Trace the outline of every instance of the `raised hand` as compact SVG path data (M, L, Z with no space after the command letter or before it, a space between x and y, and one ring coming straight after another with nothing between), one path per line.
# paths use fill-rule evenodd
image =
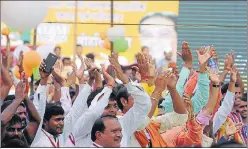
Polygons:
M232 126L227 125L225 131L226 129L226 134L228 137L231 136L240 131L242 127L242 123L238 123L240 124L230 125Z
M95 64L94 64L90 58L85 58L85 60L84 61L86 66L88 70L94 67L96 67L97 68Z
M155 60L152 60L151 56L149 55L145 55L141 53L138 53L137 56L138 67L142 78L147 77L155 77L156 75L156 69Z
M230 82L234 82L234 84L237 80L237 70L235 66L234 65L230 72Z
M200 50L196 50L198 58L198 61L200 65L205 65L207 62L209 58L211 58L212 51L212 47L211 49L210 47L208 51L204 45L203 48L202 46ZM206 51L204 54L200 54L200 51Z
M24 100L25 96L25 92L26 88L25 86L25 82L21 81L17 84L17 85L15 89L15 99L20 100Z
M121 67L118 61L118 54L114 52L110 55L112 56L109 56L109 61L110 63L113 67L115 71L115 73L118 79L119 79L125 84L127 84L129 81L127 77L123 74Z
M1 51L2 54L1 61L4 67L7 68L8 66L8 56L6 52L7 51Z
M188 68L191 68L193 63L193 57L191 52L190 47L187 42L183 41L182 46L182 52L177 52L177 53L183 60L185 64L184 66Z
M72 73L68 74L67 75L66 83L68 87L75 83L76 79L76 74L74 70Z
M40 68L39 66L39 71L41 79L49 78L47 77L51 74L46 72L45 73L46 63L45 65L45 61L44 59L41 63Z
M114 88L115 86L115 81L113 77L108 74L105 70L105 68L103 64L101 64L103 76L107 83L107 86L111 88Z
M230 71L232 69L234 62L234 54L232 50L231 49L231 54L230 55L226 55L225 57L224 64L224 69L228 71Z
M23 72L24 71L23 66L23 51L21 51L19 56L19 60L17 61L17 65L19 68L19 72Z
M176 74L174 73L170 73L167 78L167 86L168 90L176 89L176 86L178 78Z
M171 75L171 72L170 71L166 71L165 74L161 74L156 78L155 83L155 91L159 92L160 94L166 89L167 85L167 77Z
M220 81L220 79L217 72L212 71L208 66L207 69L209 73L209 77L212 83L216 85L219 85Z

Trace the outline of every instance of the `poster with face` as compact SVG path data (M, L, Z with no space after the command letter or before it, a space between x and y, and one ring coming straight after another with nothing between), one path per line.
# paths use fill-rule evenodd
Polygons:
M140 40L142 46L146 46L148 48L146 48L148 52L156 61L157 67L162 67L166 65L171 61L176 62L177 54L177 38L176 23L177 17L175 13L167 12L156 12L154 13L150 13L143 17L141 21L139 26Z
M114 1L114 7L113 18L115 26L123 26L125 29L125 38L128 42L129 48L124 52L118 54L120 56L124 65L135 63L135 55L139 52L141 52L141 46L148 46L147 50L156 60L158 65L163 65L170 61L176 61L177 37L177 33L175 28L178 11L179 1ZM105 58L110 54L110 50L103 48L104 40L100 39L100 34L105 32L106 33L111 26L111 5L110 1L78 1L78 5L76 39L76 43L82 45L82 51L84 55L94 52L96 61L100 61L104 62L109 61ZM38 44L43 44L47 43L59 45L61 48L61 54L67 57L71 57L75 48L74 44L75 30L75 1L54 1L50 7L44 22L39 25L37 30L38 36Z

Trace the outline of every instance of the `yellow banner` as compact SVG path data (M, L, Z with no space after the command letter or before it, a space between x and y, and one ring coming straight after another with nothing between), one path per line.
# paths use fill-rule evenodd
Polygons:
M121 24L125 27L126 33L125 37L129 43L129 49L125 52L119 54L128 60L129 64L134 62L135 54L140 51L142 45L154 46L150 49L167 48L162 50L176 50L177 40L176 32L174 29L175 22L171 22L171 18L178 15L179 1L114 1L114 23ZM82 45L84 50L83 53L86 54L90 52L97 54L97 59L101 59L101 58L99 53L110 54L110 50L104 49L103 46L103 42L98 35L102 32L106 32L110 27L110 20L111 16L110 11L110 1L78 1L77 33L77 43ZM62 47L62 55L69 57L73 55L74 47L74 27L75 1L53 1L44 22L55 22L53 23L44 23L40 24L37 30L37 44L43 44L52 43ZM142 23L147 25L139 26L140 21L145 18L146 18ZM159 46L157 42L164 43ZM172 55L176 58L175 54ZM156 52L154 57L156 58Z

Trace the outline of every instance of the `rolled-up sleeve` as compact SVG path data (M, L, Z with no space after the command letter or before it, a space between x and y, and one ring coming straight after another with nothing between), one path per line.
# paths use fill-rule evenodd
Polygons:
M160 116L153 118L154 121L161 124L160 127L160 133L162 133L169 129L174 128L172 127L180 126L186 123L188 119L188 114L179 114L175 112L170 112L172 113L167 113L161 116Z

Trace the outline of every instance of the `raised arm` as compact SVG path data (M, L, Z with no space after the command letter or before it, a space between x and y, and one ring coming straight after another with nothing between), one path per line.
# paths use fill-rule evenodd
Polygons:
M226 55L224 61L224 70L220 76L220 80L221 84L224 82L227 75L229 71L231 71L232 66L233 68L234 60L234 55L233 51L231 51L231 55Z
M210 73L210 78L212 87L210 87L210 94L208 102L206 106L205 107L205 115L212 115L214 109L217 101L219 91L220 87L219 88L220 84L220 80L217 73L214 72L210 70L209 69Z
M225 122L228 115L229 115L233 108L235 95L235 83L237 79L237 71L235 67L234 66L231 70L231 75L228 90L225 96L221 106L220 106L218 110L215 114L213 120L213 134L215 134L221 126Z
M206 70L206 67L208 59L212 57L215 53L213 50L213 49L212 45L211 47L208 51L204 46L202 47L201 48L199 52L198 50L196 51L198 56L198 61L200 65L199 75L198 80L198 87L195 94L191 99L194 107L194 112L195 114L199 112L207 103L209 98L209 76ZM204 52L202 53L201 51L206 51L204 54Z
M182 96L184 91L186 82L190 74L190 70L192 69L193 59L193 57L189 46L187 42L183 42L182 45L182 53L178 52L178 55L181 57L184 62L184 66L183 66L179 75L179 78L177 82L176 89L178 92L180 96ZM173 104L172 99L170 94L168 94L165 98L165 99L162 103L163 109L165 112L166 113L172 112L173 110Z
M112 92L112 88L113 88L115 84L115 80L108 74L105 71L104 67L103 66L102 70L105 80L106 78L107 84L102 91L102 92L97 95L96 96L93 100L93 101L97 101L96 104L92 104L89 108L79 119L75 125L74 130L73 128L73 133L76 141L83 137L84 137L90 133L95 120L101 116L105 108L108 104L109 98Z
M43 118L45 113L46 105L46 93L47 81L50 74L45 72L45 66L46 68L44 61L43 61L40 66L39 70L40 76L41 77L40 84L37 89L34 95L34 98L33 103L38 112L41 119L40 122L38 129L31 145L32 148L32 145L38 143L37 141L41 140L40 139L40 135L43 123Z
M1 121L4 125L8 123L12 118L14 114L15 114L17 109L23 100L24 100L25 84L24 82L20 81L17 85L15 91L15 99L1 114Z
M25 130L27 133L30 140L29 144L30 142L30 145L33 140L37 132L41 119L39 114L32 101L26 96L24 102L24 103L26 106L29 118L29 122L26 128L25 129Z
M75 73L73 71L72 74L68 75L67 82L66 82L64 78L63 78L58 74L54 71L52 71L53 78L54 78L56 82L60 84L61 88L60 89L62 90L55 89L55 92L60 92L61 96L59 101L60 101L63 108L65 112L65 115L67 115L71 109L72 105L72 103L69 92L69 86L73 83L75 79L72 77L75 77ZM55 93L58 94L60 93Z
M130 137L136 130L142 122L147 116L151 108L151 102L150 98L147 93L144 92L143 89L140 84L132 83L130 83L128 79L123 73L121 70L121 68L118 61L118 56L116 53L112 53L110 59L109 57L110 62L113 66L116 72L117 77L121 80L126 87L128 92L134 100L134 103L131 109L129 109L127 113L124 114L119 120L121 124L124 131L126 137Z
M7 57L6 54L2 54L1 57L2 55L0 63L1 70L0 68L1 72L1 83L3 83L3 85L1 85L1 93L0 91L1 95L1 100L4 100L7 96L12 85L13 85L13 81L9 75L9 73L7 69L8 68L4 66L3 63L4 63L3 61L7 61ZM8 62L4 62L6 63Z

